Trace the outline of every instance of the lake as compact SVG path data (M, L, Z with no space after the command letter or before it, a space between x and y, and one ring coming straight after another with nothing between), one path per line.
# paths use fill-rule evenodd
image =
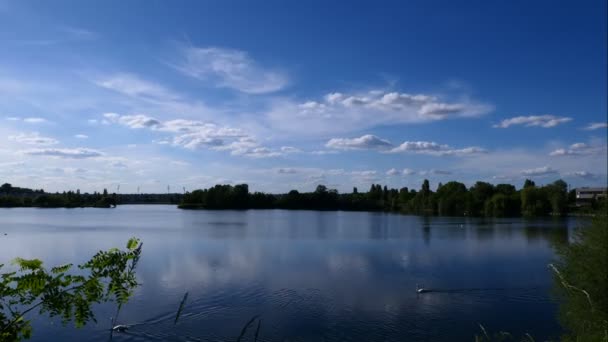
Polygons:
M0 209L0 263L7 263L15 257L42 258L48 267L70 262L82 263L100 249L124 246L133 235L143 240L143 253L137 271L142 285L128 304L120 312L118 323L135 324L128 332L114 335L114 341L234 341L250 317L261 315L260 341L472 341L481 324L489 331L508 331L519 337L528 331L538 341L558 336L560 331L556 316L557 306L551 297L552 277L546 265L554 258L552 243L569 239L577 223L575 219L486 219L407 216L387 213L262 210L234 211L186 211L163 205L127 205L112 209L38 209L30 208ZM78 330L45 317L35 317L33 341L108 341L109 318L115 313L115 306L101 305L95 309L98 322ZM177 326L172 323L184 292L190 293ZM416 283L432 289L430 293L416 294ZM253 342L254 325L245 340Z

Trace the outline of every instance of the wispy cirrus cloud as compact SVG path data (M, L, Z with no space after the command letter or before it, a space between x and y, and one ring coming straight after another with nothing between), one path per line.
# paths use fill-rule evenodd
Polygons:
M561 117L553 115L532 115L530 116L518 116L502 120L499 124L492 125L495 128L507 128L516 125L521 125L527 127L536 127L549 128L556 127L556 126L573 120L569 117Z
M595 130L605 128L603 129L608 128L608 123L606 122L594 122L589 124L582 129L586 130Z
M172 101L179 100L180 96L174 92L158 83L146 80L134 74L128 73L117 73L106 77L100 77L94 80L93 83L99 86L128 96L151 101Z
M286 87L289 81L286 73L276 69L263 67L246 52L241 50L213 47L202 48L196 47L181 47L182 61L172 65L185 75L198 79L212 82L217 87L234 89L244 93L255 94L260 94L276 92Z

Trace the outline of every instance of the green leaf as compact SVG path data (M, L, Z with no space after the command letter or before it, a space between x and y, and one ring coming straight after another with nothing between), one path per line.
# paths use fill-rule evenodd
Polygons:
M43 263L41 260L37 259L29 259L17 258L13 260L13 264L15 264L19 266L21 271L28 270L32 270L32 271L40 269Z
M69 263L71 264L66 264L54 267L51 270L51 272L55 274L60 273L64 273L68 271L72 266L73 264Z
M127 249L132 250L134 250L139 244L139 240L136 238L132 238L128 241L127 245Z

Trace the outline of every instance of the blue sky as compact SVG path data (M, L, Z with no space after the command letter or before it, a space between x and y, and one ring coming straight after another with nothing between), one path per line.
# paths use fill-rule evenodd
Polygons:
M607 10L605 1L524 2L452 1L339 2L231 1L98 1L0 1L0 181L54 191L80 188L84 191L121 188L121 192L158 192L205 187L218 183L249 183L253 190L268 191L311 190L320 183L348 192L355 186L366 190L372 182L418 188L425 177L433 184L457 179L471 186L476 180L521 185L526 177L543 184L562 177L573 186L606 184L607 170Z

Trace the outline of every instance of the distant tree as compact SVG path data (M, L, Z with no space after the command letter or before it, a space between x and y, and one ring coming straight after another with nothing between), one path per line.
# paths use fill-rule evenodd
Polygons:
M316 188L315 193L326 193L327 191L327 187L324 185L318 185Z
M486 202L486 201L490 200L493 195L495 190L493 185L489 183L485 182L477 181L475 185L471 187L470 192L471 196L468 205L468 211L471 215L478 216L483 214Z
M535 187L535 183L531 180L530 179L526 179L524 183L523 189L524 187L524 189L530 187Z
M437 190L436 194L438 203L438 215L463 216L466 210L466 204L467 190L466 186L462 183L450 181Z
M421 193L423 193L423 195L428 195L430 192L430 188L429 181L426 179L424 179L421 189Z
M560 179L550 184L545 187L547 194L551 207L551 212L555 215L561 215L566 214L567 210L568 200L568 194L567 192L568 188L567 183Z
M353 187L353 194L358 194L358 190L357 187Z

